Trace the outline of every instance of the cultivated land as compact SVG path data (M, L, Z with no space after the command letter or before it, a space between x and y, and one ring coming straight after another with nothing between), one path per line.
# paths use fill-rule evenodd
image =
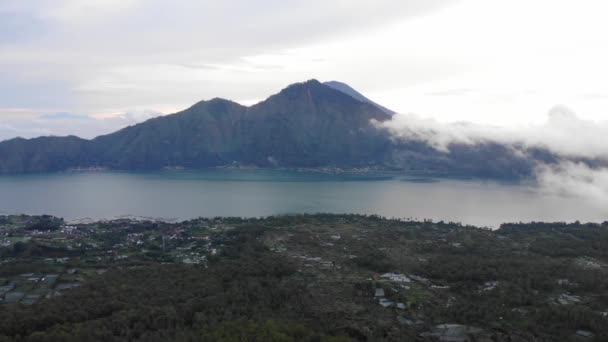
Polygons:
M258 219L225 218L199 219L176 223L135 220L119 220L72 224L50 216L0 216L0 299L0 341L352 341L608 341L608 224L553 223L507 224L494 231L452 223L391 220L373 216L319 214L271 217Z

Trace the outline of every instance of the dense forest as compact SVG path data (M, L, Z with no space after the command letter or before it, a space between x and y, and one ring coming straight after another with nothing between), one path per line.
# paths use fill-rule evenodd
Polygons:
M0 282L17 284L13 292L26 288L21 278L40 274L60 273L55 289L75 281L79 284L60 294L53 290L33 304L24 302L0 305L0 341L392 341L441 339L436 327L447 325L461 327L461 341L603 341L608 339L608 224L555 223L507 224L495 231L452 223L391 220L373 216L343 215L298 215L251 219L229 218L198 219L179 223L112 221L69 226L63 222L58 229L40 232L41 225L62 222L46 217L3 217L0 226L6 239L30 236L27 241L3 247ZM197 251L205 255L202 262L187 263ZM46 276L28 291L41 291Z

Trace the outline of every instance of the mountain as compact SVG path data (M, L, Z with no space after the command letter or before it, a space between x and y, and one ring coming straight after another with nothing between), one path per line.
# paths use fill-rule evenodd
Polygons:
M380 163L379 157L389 141L369 121L373 119L379 121L388 120L389 116L372 105L358 101L316 81L311 81L292 85L264 101L248 108L231 101L216 98L209 101L203 101L177 114L159 117L105 136L99 137L91 141L92 154L98 157L101 165L123 169L152 169L167 166L180 166L191 168L220 166L234 163L267 167L314 167L327 165L356 166Z
M380 105L366 97L348 85L348 84L336 81L330 81L322 83L332 88L342 92L362 102L366 102L371 104L382 110L384 112L392 116L395 112L385 107Z
M85 140L74 137L49 137L26 140L18 138L0 143L0 172L9 173L56 171L80 167L104 167L118 169L148 170L176 166L190 168L213 167L237 164L264 167L318 167L325 166L348 167L374 166L382 163L390 143L389 137L371 123L372 119L380 122L390 119L389 115L371 104L357 100L315 80L294 84L254 106L246 107L230 101L217 98L207 101L202 101L183 111L170 115L155 118L91 140Z
M518 178L531 176L535 162L516 153L510 148L496 144L451 146L451 153L440 152L421 141L399 141L373 123L389 120L392 115L347 86L336 89L337 82L323 84L315 80L291 85L260 103L247 107L234 102L218 98L200 102L181 112L152 119L88 141L74 136L27 139L18 138L0 142L0 173L52 172L78 168L102 168L128 170L156 170L169 167L198 168L236 166L247 166L271 168L364 168L402 170L412 172L495 178Z
M42 137L30 139L17 138L0 142L0 173L25 173L40 172L59 171L80 165L87 165L87 149L88 141L74 136L66 137Z

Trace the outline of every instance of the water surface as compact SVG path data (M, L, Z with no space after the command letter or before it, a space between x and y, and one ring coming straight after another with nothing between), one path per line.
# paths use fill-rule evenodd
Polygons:
M322 212L376 214L392 217L453 221L477 225L495 227L504 222L523 221L604 221L608 219L608 209L590 200L547 193L531 186L474 180L437 179L389 174L350 175L287 171L247 170L208 170L142 173L110 172L88 173L66 173L35 175L0 176L0 213L52 214L71 220L87 218L96 219L113 218L127 215L181 220L202 216L264 216L277 214Z

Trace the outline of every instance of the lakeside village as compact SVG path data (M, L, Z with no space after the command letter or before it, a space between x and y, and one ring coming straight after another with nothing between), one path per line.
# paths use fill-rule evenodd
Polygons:
M415 330L420 338L444 341L492 341L509 327L514 328L538 314L537 306L560 313L576 308L587 319L564 328L574 340L593 341L606 332L597 326L608 326L608 296L605 280L608 273L608 252L597 250L589 239L605 240L608 224L595 225L581 235L571 226L542 228L530 233L518 225L493 231L455 224L388 220L372 216L342 215L310 215L254 219L226 218L204 218L178 223L126 219L85 223L69 223L51 216L0 215L0 302L4 305L44 305L47 299L64 296L87 282L96 282L113 270L137 269L149 263L184 264L206 269L209 259L221 257L225 241L234 238L235 229L254 225L265 227L257 239L272 255L289 260L322 310L338 310L342 316L394 328ZM519 327L512 340L527 341L530 333ZM561 246L561 253L551 249L554 242ZM485 318L480 322L473 312ZM574 241L568 246L564 237Z

